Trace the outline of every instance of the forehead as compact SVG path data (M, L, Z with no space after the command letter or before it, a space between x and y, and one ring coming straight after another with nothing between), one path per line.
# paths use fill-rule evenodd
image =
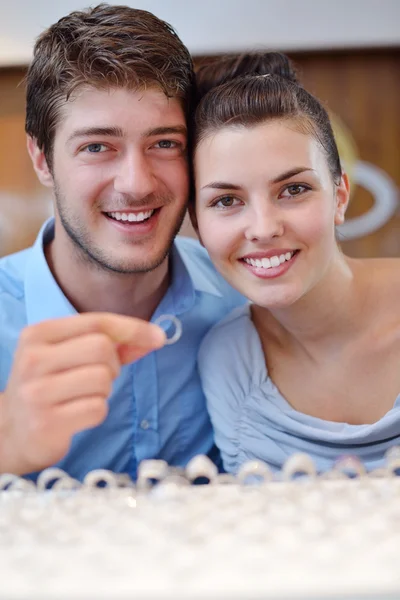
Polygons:
M79 89L61 108L57 126L56 137L62 138L71 134L75 128L116 127L121 129L127 134L138 134L149 129L166 126L181 126L186 124L185 116L180 99L174 97L169 99L159 88L151 88L144 90L131 90L123 88L97 89L92 87L85 87Z
M216 132L211 133L198 144L195 157L196 169L199 175L206 168L208 173L212 171L217 174L222 170L230 172L239 176L243 174L250 175L261 168L265 171L273 172L286 170L292 166L304 165L314 169L327 169L325 155L318 141L310 134L306 133L299 128L294 121L269 121L253 126L234 125L224 127Z

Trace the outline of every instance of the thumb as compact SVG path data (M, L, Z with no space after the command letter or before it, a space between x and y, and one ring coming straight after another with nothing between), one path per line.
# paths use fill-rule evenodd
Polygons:
M140 345L135 345L134 343L128 344L117 344L117 351L121 366L122 365L132 363L153 351L163 347L166 341L166 335L162 328L152 324L148 324L151 329L151 334L146 340L145 348L142 340Z

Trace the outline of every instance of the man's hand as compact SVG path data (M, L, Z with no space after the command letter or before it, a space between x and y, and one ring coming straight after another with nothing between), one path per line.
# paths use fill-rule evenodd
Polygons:
M108 409L107 400L111 393L113 380L119 375L121 365L131 362L164 345L165 335L161 328L142 320L108 313L85 313L79 315L46 321L26 328L21 334L7 388L0 396L0 472L24 474L51 466L65 456L69 449L72 436L79 431L99 425L107 416Z

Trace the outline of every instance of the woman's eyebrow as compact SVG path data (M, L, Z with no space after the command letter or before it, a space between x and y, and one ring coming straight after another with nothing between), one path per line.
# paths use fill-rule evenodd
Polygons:
M239 190L242 188L239 186L231 183L223 182L215 181L217 182L212 182L202 187L201 189L205 189L209 188L214 189L219 189L223 190L226 189Z
M282 173L273 179L270 183L278 183L290 178L301 173L309 171L314 172L314 169L307 167L297 167ZM217 181L207 184L200 189L209 189L207 188L224 190L228 189L235 190L240 190L241 186L227 182L221 181Z
M270 182L273 183L278 183L290 178L294 176L307 171L311 171L314 172L314 170L309 167L298 167L294 168L284 172L276 177Z

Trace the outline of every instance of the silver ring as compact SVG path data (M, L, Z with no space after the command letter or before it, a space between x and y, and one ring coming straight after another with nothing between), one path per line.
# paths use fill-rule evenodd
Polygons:
M43 491L50 488L51 482L56 482L62 480L69 480L70 476L63 470L57 467L51 467L42 471L39 475L37 479L36 485L39 491Z
M171 337L167 337L166 340L165 345L169 345L173 344L179 340L182 334L182 324L180 320L176 316L169 314L165 314L158 317L153 323L161 327L165 330L161 325L164 321L172 322L175 326L175 332Z
M253 460L245 463L241 466L237 474L237 479L241 485L245 485L253 483L259 483L261 484L273 480L273 474L269 466L265 462L258 460Z
M218 474L218 470L216 466L207 456L203 455L197 455L192 458L188 463L185 470L187 478L192 482L199 478L203 477L207 479L211 482L216 478Z
M304 475L312 478L317 476L316 468L314 463L310 456L306 453L300 453L300 452L291 455L285 462L283 466L282 473L284 480L289 481L293 479L296 474L304 474Z
M333 470L338 471L344 474L347 478L358 477L363 477L366 473L365 467L358 457L354 455L344 455L337 458L333 466Z

